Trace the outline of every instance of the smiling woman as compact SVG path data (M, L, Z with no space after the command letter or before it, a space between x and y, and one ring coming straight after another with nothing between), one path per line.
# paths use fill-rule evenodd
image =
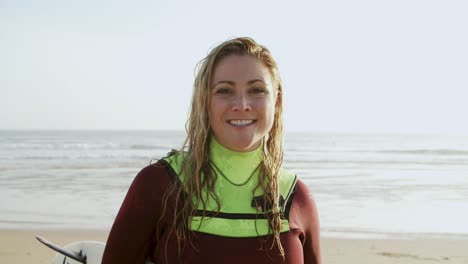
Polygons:
M255 149L260 145L261 141L270 130L273 124L276 100L281 99L277 97L278 91L272 84L271 75L268 69L264 64L254 57L250 56L244 56L232 55L223 59L216 67L214 72L212 89L210 97L209 109L210 125L216 140L224 146L234 151L251 151Z
M142 263L146 261L163 263L321 263L318 215L315 204L305 184L294 175L282 168L283 152L282 86L276 62L267 49L249 38L236 38L225 42L214 48L201 63L195 80L191 113L187 125L187 137L180 151L172 151L168 156L145 168L138 174L131 186L115 221L108 239L102 263Z

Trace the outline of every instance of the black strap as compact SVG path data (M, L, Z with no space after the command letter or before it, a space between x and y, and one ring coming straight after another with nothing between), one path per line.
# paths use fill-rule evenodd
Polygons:
M289 195L289 199L287 201L284 211L284 215L287 220L289 220L289 215L293 200L296 193L297 187L297 181L296 181L293 187L291 194Z

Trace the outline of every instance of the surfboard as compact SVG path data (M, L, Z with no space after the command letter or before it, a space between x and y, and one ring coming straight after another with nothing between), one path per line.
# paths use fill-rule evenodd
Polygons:
M63 248L51 242L40 236L36 236L37 240L39 241L48 247L56 251L57 253L53 259L52 263L55 264L101 264L103 254L105 247L105 243L97 241L80 241L74 242L64 247Z
M57 252L53 259L52 264L81 264L79 263L87 264L101 264L104 251L105 247L105 243L97 241L77 241L65 246L66 247L61 247L51 242L40 236L36 236L36 239L43 244ZM144 264L155 264L149 260L148 260Z

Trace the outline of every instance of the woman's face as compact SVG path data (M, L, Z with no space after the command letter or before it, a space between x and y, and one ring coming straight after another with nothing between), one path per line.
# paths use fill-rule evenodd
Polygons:
M253 56L245 56L231 55L222 59L218 64L214 70L213 77L211 84L209 109L210 125L215 137L219 143L231 150L241 152L250 151L255 149L261 144L262 138L271 130L274 120L277 94L276 90L273 86L271 75L268 69L263 63Z

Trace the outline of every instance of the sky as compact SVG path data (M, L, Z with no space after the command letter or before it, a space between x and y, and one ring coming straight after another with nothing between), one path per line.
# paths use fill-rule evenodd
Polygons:
M0 129L160 129L183 130L189 109L196 64L216 45L232 37L249 36L269 48L279 65L284 91L284 115L286 131L381 133L427 133L468 134L468 33L468 2L463 0L387 0L255 1L249 0L227 1L204 0L192 1L128 1L108 0L52 1L0 0Z

